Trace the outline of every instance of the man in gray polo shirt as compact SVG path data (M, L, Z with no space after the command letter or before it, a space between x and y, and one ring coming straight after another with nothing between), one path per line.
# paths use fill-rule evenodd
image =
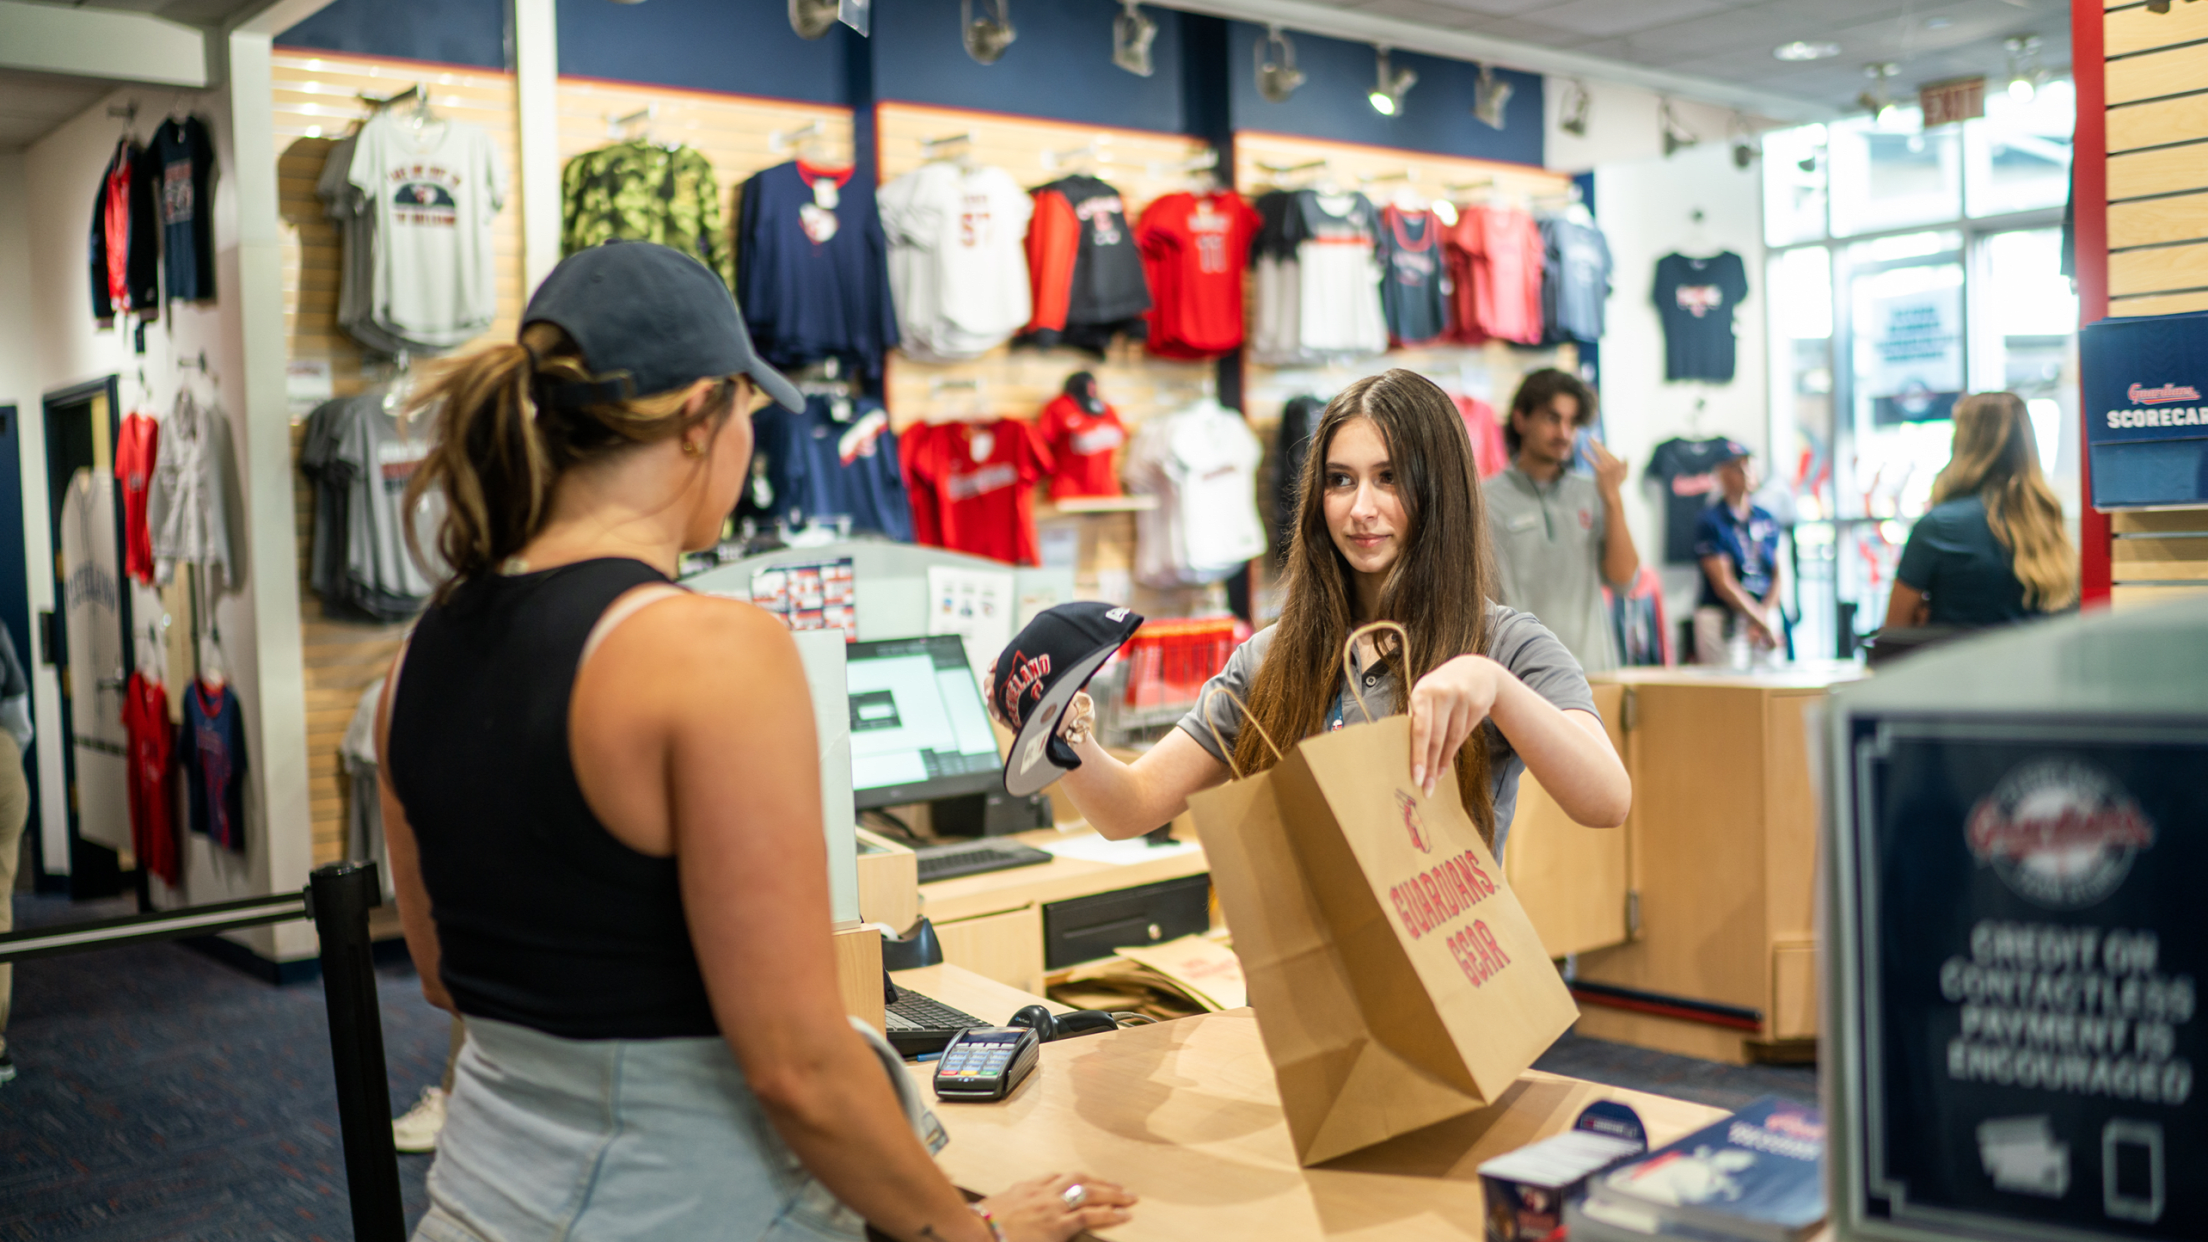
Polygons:
M1640 564L1623 512L1621 493L1628 466L1599 443L1591 441L1597 471L1593 480L1570 471L1577 431L1594 420L1595 396L1582 381L1553 367L1527 374L1513 398L1504 434L1513 464L1484 483L1488 525L1498 555L1496 576L1503 604L1531 613L1556 635L1589 673L1617 667L1616 644L1601 592L1604 580L1620 588L1630 583Z

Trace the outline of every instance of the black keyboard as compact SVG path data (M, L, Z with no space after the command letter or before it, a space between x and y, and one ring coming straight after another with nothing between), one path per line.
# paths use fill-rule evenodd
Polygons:
M986 1021L911 990L899 988L896 1000L885 1006L885 1028L889 1042L903 1056L910 1057L941 1052L954 1036L964 1030L991 1025Z
M919 882L923 883L1052 862L1054 856L1043 850L1015 842L994 842L978 844L963 843L929 846L916 849Z

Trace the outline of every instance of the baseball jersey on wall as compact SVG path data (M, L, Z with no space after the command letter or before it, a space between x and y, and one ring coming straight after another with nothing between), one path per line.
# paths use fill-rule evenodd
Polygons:
M481 128L451 120L433 119L419 128L385 111L369 119L357 135L348 178L364 197L373 221L375 252L371 304L376 322L389 334L434 349L452 348L485 332L495 315L497 298L491 224L507 196L506 174L493 140Z
M1094 177L1078 174L1038 188L1027 240L1033 307L1032 318L1018 342L1045 348L1063 344L1102 356L1114 335L1142 335L1142 315L1152 304L1142 264L1119 190Z
M879 376L883 353L900 342L888 280L887 247L870 179L854 177L851 167L832 168L794 161L762 171L744 183L740 203L737 250L737 298L756 346L768 362L781 367L799 367L837 357L870 377Z
M1447 328L1447 308L1444 293L1445 263L1440 239L1441 225L1432 211L1407 210L1391 205L1381 210L1378 237L1382 269L1381 296L1391 343L1400 346L1422 344L1442 336Z
M1736 367L1735 311L1750 289L1740 255L1727 251L1708 258L1695 258L1679 253L1668 254L1657 262L1653 297L1666 335L1666 380L1732 381Z
M930 163L883 186L879 194L882 225L889 248L888 269L905 353L931 361L974 358L1007 340L1028 322L1033 312L1025 237L1034 202L1006 171L991 167L963 168L953 162Z
M1255 474L1263 449L1242 417L1209 401L1146 422L1130 444L1122 470L1129 493L1158 496L1157 508L1136 512L1135 578L1146 585L1164 587L1200 584L1222 580L1265 551L1265 532L1256 509Z
M1332 195L1300 190L1295 196L1297 212L1298 332L1301 351L1311 357L1360 357L1385 352L1389 338L1379 290L1382 272L1376 252L1378 214L1366 196L1356 193Z
M1163 195L1144 210L1136 232L1155 304L1148 314L1147 348L1162 356L1189 359L1212 358L1238 349L1244 340L1244 277L1251 241L1260 226L1257 214L1237 193L1226 191L1201 196L1186 192Z
M75 807L81 836L121 852L134 849L127 800L126 736L123 732L125 661L121 579L115 521L115 481L110 475L79 467L67 485L59 515L65 662L69 675L71 754L75 767Z
M917 541L1020 565L1038 565L1039 553L1033 515L1033 486L1053 468L1051 452L1035 428L1019 420L1002 419L981 423L922 424L909 427L900 446Z
M831 523L838 517L848 518L854 531L872 531L902 543L914 539L914 524L901 472L899 441L880 402L870 399L851 401L816 395L808 397L804 411L796 414L771 405L758 411L753 420L756 433L755 461L764 463L771 500L768 512L795 528L808 522Z
M1117 411L1102 401L1094 377L1083 371L1069 378L1065 390L1044 407L1038 429L1048 446L1053 460L1049 491L1052 499L1120 495L1120 486L1115 464L1117 451L1127 438Z

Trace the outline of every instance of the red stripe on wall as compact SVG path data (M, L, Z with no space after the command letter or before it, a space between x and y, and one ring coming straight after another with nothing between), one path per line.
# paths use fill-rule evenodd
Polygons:
M2075 271L2081 326L2109 315L2108 281L2104 0L2071 0L2073 74L2076 94L2073 169ZM2084 607L2105 607L2110 602L2112 582L2111 525L2108 515L2092 508L2089 454L2081 450L2079 462L2082 504L2080 527L2081 601ZM2084 423L2091 415L2081 402L2080 448L2089 443Z

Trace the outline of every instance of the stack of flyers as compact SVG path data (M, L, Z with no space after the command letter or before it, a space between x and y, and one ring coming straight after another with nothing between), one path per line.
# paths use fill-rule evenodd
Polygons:
M751 601L757 606L778 616L792 631L835 629L843 631L846 643L857 641L855 582L850 557L828 562L791 564L756 570L752 576Z

